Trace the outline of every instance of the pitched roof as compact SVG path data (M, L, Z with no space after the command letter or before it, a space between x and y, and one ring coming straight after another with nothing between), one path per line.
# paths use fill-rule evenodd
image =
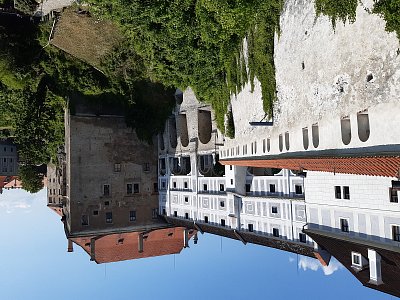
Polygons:
M330 234L317 230L307 229L303 231L322 247L330 253L360 281L365 286L400 298L400 249L395 249L380 242L372 242L354 238L344 238L337 234L329 233ZM366 258L368 258L368 249L374 249L382 258L381 263L383 284L379 285L370 284L369 267L359 271L352 268L352 261L351 252L355 252L359 253Z
M135 259L152 257L180 253L184 246L184 232L185 228L179 227L171 228L160 229L148 232L138 232L118 233L100 236L91 236L75 238L71 238L72 241L83 248L91 256L91 240L94 240L95 251L94 252L94 259L98 264ZM143 252L139 252L139 235L144 234L143 245ZM194 230L189 236L189 238L194 234Z

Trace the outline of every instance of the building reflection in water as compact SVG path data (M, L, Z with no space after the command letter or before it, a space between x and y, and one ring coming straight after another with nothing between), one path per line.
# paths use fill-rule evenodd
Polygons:
M165 133L159 137L158 160L156 150L140 142L132 131L126 127L123 119L115 116L99 117L84 115L67 116L65 152L61 153L59 166L48 166L48 206L62 216L68 241L68 251L73 251L73 243L83 248L94 262L101 263L178 253L187 246L192 236L197 244L197 233L209 233L237 240L244 244L252 243L315 258L324 266L328 266L333 255L364 285L400 297L400 208L398 202L398 182L392 171L396 168L397 161L390 160L390 172L385 173L386 159L379 157L381 165L374 175L373 167L368 169L368 175L361 175L359 160L344 172L337 172L332 165L322 170L294 170L253 166L249 167L241 163L229 164L221 158L218 148L224 141L212 120L212 112L206 107L182 103L175 111L175 117L168 121ZM246 151L254 153L253 144ZM243 150L233 149L232 154Z

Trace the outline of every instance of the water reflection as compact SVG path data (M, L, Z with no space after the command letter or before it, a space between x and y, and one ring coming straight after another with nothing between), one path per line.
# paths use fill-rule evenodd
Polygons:
M189 132L190 142L180 153L168 151L162 146L157 149L139 140L133 131L126 126L123 118L116 115L93 115L76 113L72 115L67 112L65 148L59 152L57 165L48 165L47 180L48 206L61 216L68 242L68 252L73 252L74 244L82 248L92 260L98 264L179 253L188 246L192 237L196 245L200 234L207 233L239 241L245 244L254 244L302 255L299 267L316 269L320 265L329 274L338 268L337 264L330 265L333 256L365 286L400 297L400 210L398 206L398 182L396 178L304 170L296 171L285 169L252 167L227 165L218 167L218 147L222 144L217 131L212 132L216 138L205 145L198 141L197 131ZM196 124L197 106L185 108L186 115ZM168 146L170 136L167 131L164 137ZM160 166L157 173L157 161Z

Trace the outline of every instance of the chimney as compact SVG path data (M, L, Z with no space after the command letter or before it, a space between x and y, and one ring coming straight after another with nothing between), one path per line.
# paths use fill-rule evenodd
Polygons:
M184 248L188 248L189 246L189 230L186 228L185 228L183 233L184 235Z
M198 242L198 236L197 231L194 236L194 244L197 244Z
M376 251L372 249L368 249L369 268L370 272L370 279L369 283L377 285L383 284L382 283L381 262L381 257Z
M73 243L71 239L68 239L68 252L73 252L74 251L73 247Z
M95 261L95 240L93 237L90 241L90 246L91 254L90 252L91 259L89 260L94 261Z
M140 233L138 236L138 252L141 253L142 253L144 248L144 244L143 233Z

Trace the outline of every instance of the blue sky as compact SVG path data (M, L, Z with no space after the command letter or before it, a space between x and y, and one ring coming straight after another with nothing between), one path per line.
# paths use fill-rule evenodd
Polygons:
M323 269L316 260L303 257L277 250L249 244L244 246L240 242L206 234L199 236L199 243L183 250L181 254L102 265L91 262L89 256L77 246L74 253L67 253L67 243L59 216L46 207L46 194L44 190L35 195L31 195L21 190L4 191L0 198L0 235L2 259L0 261L0 299L135 299L311 299L395 299L393 297L365 288L345 269L336 261L331 262L330 267Z

